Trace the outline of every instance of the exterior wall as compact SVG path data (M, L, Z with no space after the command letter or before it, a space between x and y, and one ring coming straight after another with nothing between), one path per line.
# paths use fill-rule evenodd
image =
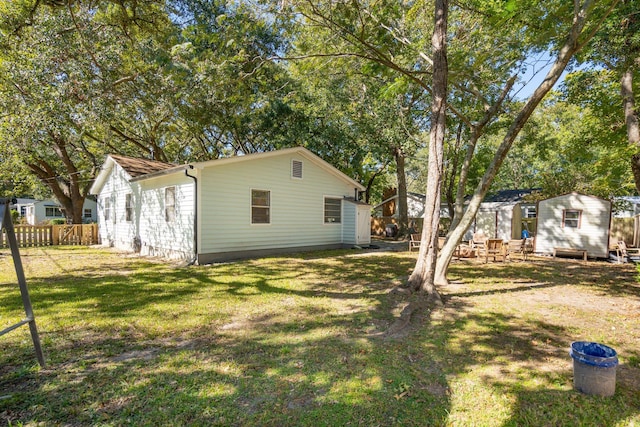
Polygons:
M134 238L137 232L135 228L135 222L129 222L125 221L125 204L126 194L132 193L135 200L139 200L140 192L138 185L132 185L129 181L130 177L118 164L114 163L111 171L100 192L97 196L98 204L98 210L99 238L102 244L123 250L134 251ZM105 219L105 207L107 198L110 200L110 215L109 219Z
M157 178L133 183L139 185L141 200L134 203L135 208L134 217L139 221L137 225L140 251L144 255L159 256L167 258L188 260L194 256L194 181L181 173L177 173ZM175 217L173 221L167 222L165 215L165 191L166 187L175 187Z
M113 168L98 196L99 206L98 212L99 236L102 244L114 247L121 250L139 252L143 255L158 256L175 259L190 259L194 253L193 223L194 219L193 180L179 173L139 182L129 183L130 176L115 162ZM175 220L171 222L165 221L165 188L169 186L175 187ZM126 217L126 195L131 193L133 210L130 222ZM105 198L111 199L111 214L109 219L105 220Z
M338 247L343 244L343 228L347 219L344 214L345 201L343 199L341 223L324 224L324 197L341 198L355 195L353 186L328 172L304 156L296 153L274 156L225 164L205 166L198 171L199 180L198 193L200 210L198 214L200 235L199 240L199 251L202 255L221 253L229 254L246 252L267 251L285 248ZM270 191L270 224L251 224L251 193L252 189ZM303 179L291 178L291 163L293 159L303 162Z
M519 204L498 202L484 202L476 214L475 227L476 232L481 231L490 238L497 238L505 240L509 240L513 238L514 234L519 234L521 230L520 223L514 227L514 221L521 222L521 214L514 214L521 209Z
M352 245L357 245L357 205L346 200L344 200L342 204L343 232L342 240L345 244Z
M345 219L343 222L343 243L351 245L369 245L371 241L371 220L370 205L365 204L346 199L343 201L343 215Z
M555 247L586 249L589 257L597 257L604 258L608 257L609 235L611 216L611 202L594 197L574 193L540 201L538 205L538 216L537 233L535 241L535 251L542 254L552 254ZM579 228L563 227L563 210L573 209L582 211Z

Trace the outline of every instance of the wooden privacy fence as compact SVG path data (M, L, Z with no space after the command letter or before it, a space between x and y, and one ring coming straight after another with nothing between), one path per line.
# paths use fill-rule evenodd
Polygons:
M98 243L98 229L97 224L75 224L73 225L47 225L41 226L19 225L14 226L15 233L19 247L31 247L57 245L92 245ZM7 248L10 246L4 228L0 236L0 248Z

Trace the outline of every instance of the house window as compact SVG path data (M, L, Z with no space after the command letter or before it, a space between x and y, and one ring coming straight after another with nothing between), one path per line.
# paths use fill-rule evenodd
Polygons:
M127 222L131 222L133 217L133 215L132 194L128 193L125 197L125 219Z
M563 210L563 228L580 228L581 222L581 217L582 211L578 210Z
M324 223L341 223L341 211L342 199L336 198L324 198Z
M27 207L23 206L21 206L20 209L20 216L22 217L26 216L27 211Z
M84 209L84 218L87 219L91 219L92 217L92 209Z
M251 224L270 224L270 191L262 190L251 190Z
M302 179L302 165L303 167L302 161L294 160L292 160L292 176L293 178Z
M45 216L48 217L62 217L63 215L61 211L58 207L54 207L48 206L50 207L45 207Z
M104 218L105 220L109 220L111 216L111 198L106 196L103 200Z
M526 208L526 218L536 218L537 216L536 208L535 206L531 206Z
M166 187L165 190L165 218L166 222L174 222L175 220L176 209L175 200L175 187Z

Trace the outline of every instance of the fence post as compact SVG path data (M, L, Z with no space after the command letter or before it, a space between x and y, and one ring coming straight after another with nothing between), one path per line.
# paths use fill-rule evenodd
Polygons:
M59 245L59 226L57 225L50 225L51 229L52 245L55 246Z

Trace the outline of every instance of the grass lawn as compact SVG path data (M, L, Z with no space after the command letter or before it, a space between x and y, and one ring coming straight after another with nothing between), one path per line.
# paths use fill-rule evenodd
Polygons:
M536 258L532 261L484 264L471 260L455 261L451 269L452 284L440 290L446 295L446 306L419 315L402 338L380 338L408 302L408 296L390 292L412 270L416 253L368 253L349 250L308 253L214 265L182 268L97 248L50 247L22 250L26 276L48 366L42 370L37 364L27 326L0 337L0 425L65 425L340 426L640 426L640 287L635 266ZM608 398L588 396L572 390L572 361L568 353L572 340L600 341L618 350L620 362L615 396ZM24 317L9 251L0 251L0 330Z

